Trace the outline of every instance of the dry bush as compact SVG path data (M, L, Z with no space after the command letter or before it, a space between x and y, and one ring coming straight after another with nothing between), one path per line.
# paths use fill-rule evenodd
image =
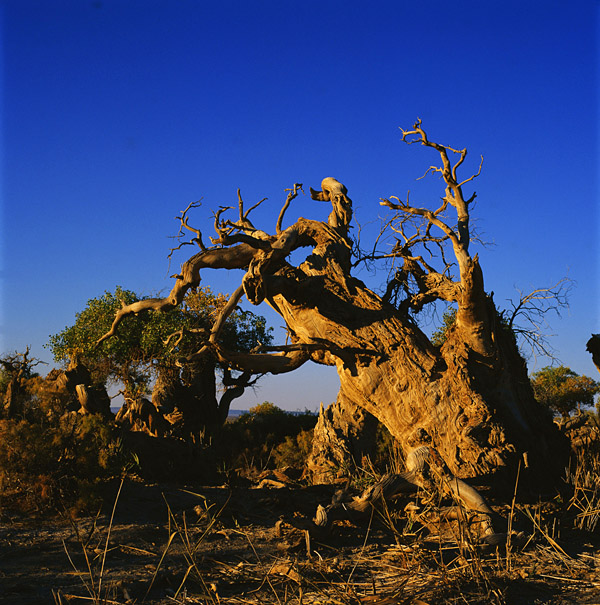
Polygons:
M575 528L591 532L595 531L600 520L600 444L596 442L588 448L578 448L574 453L567 469L565 478L568 485L572 487L572 494L567 504L567 512L574 516L573 523Z
M62 416L40 422L6 419L0 420L0 483L2 487L0 506L4 508L8 506L30 511L54 508L60 505L84 509L97 505L102 482L122 474L133 462L124 450L118 431L98 416L67 413Z

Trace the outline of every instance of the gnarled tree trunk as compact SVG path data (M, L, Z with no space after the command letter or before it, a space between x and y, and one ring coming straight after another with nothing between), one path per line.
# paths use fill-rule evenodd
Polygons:
M481 313L485 318L486 342L474 338L472 324L456 325L441 350L436 348L411 320L356 280L348 277L325 251L315 250L313 257L322 252L319 262L312 258L307 264L305 278L297 281L290 297L291 286L272 284L282 292L274 296L272 304L283 316L292 334L303 341L327 343L327 353L316 356L319 361L336 365L340 379L340 396L364 409L383 423L407 452L421 444L423 430L429 435L455 475L465 477L491 472L535 448L531 454L541 460L548 456L552 428L534 402L523 361L519 357L513 337L505 334L497 319L492 299L483 298ZM318 274L310 275L310 266L320 266ZM469 346L474 340L478 348Z
M182 369L174 365L160 367L152 394L152 402L158 413L164 416L165 420L175 427L176 432L186 435L194 434L217 433L227 419L231 402L242 395L246 387L251 383L250 376L246 374L233 378L228 370L223 371L223 393L218 392L216 380L216 365L214 359L207 355L186 366Z
M193 230L201 251L185 263L170 294L166 298L145 300L121 308L105 338L114 335L125 316L146 309L166 311L181 303L186 291L199 285L201 269L245 269L245 277L218 318L204 346L187 360L193 364L209 354L221 364L249 374L289 372L308 360L337 367L341 388L334 409L321 416L311 463L315 475L328 475L336 464L335 447L342 457L361 441L362 435L352 434L354 427L369 427L368 413L384 424L407 453L428 442L442 455L454 476L465 477L490 473L506 465L515 466L522 457L541 468L550 463L550 440L557 438L550 420L542 413L531 392L524 363L519 355L514 335L503 326L491 297L486 294L479 259L469 253L469 207L475 196L465 199L461 188L479 174L460 181L456 172L466 158L466 152L431 142L418 121L412 131L404 132L403 141L432 148L439 153L443 165L428 170L441 173L446 189L440 205L434 210L416 207L399 199L381 201L395 213L385 223L393 229L396 243L392 249L360 259L348 237L353 208L345 186L332 178L323 179L321 191L310 191L314 200L331 202L332 210L327 223L300 218L285 231L282 227L284 214L302 186L296 184L288 196L277 221L275 236L258 229L251 223L238 190L239 221L222 220L223 209L216 214L214 248L205 248L199 230ZM228 352L216 341L223 324L244 294L252 304L269 303L286 321L290 343L279 347L259 347L250 354ZM413 319L426 305L439 299L457 305L456 320L442 347L434 346ZM363 260L373 261L392 258L397 268L384 296L377 295L351 274L352 266ZM301 265L293 266L287 260L291 252L307 246L312 251ZM423 256L435 247L444 266L436 271ZM456 212L456 227L448 223L448 211ZM458 160L452 165L450 155L458 153ZM455 261L447 262L448 249Z

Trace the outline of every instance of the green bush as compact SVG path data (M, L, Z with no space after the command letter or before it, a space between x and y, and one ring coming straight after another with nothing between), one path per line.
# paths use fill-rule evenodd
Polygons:
M302 429L297 435L293 436L287 435L282 443L276 446L273 450L273 461L275 466L279 468L290 466L296 468L301 468L305 465L312 448L313 429Z
M306 459L312 439L312 431L317 420L317 416L309 412L294 414L285 411L270 402L264 402L244 414L234 421L226 424L221 439L222 458L225 464L248 472L252 470L262 470L279 466L301 466Z

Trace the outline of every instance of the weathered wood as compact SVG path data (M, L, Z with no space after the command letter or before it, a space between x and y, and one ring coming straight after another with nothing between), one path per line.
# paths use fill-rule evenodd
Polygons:
M428 171L439 172L445 184L445 194L436 210L418 207L394 197L381 203L396 212L386 223L397 236L397 245L380 257L375 252L366 259L394 258L398 269L384 296L378 296L350 273L355 259L349 233L353 205L345 185L330 177L323 180L320 191L310 190L314 198L332 203L332 210L327 223L301 218L283 231L281 212L275 236L258 230L251 224L239 193L239 221L223 220L223 208L215 214L215 247L201 251L185 262L169 296L124 306L117 314L110 331L98 341L113 336L122 320L142 310L165 311L181 303L186 291L200 284L200 271L206 268L245 269L242 283L216 322L210 337L193 359L209 356L228 366L252 374L289 372L308 360L336 367L340 380L339 400L347 410L356 410L356 427L351 428L353 413L322 412L310 464L315 474L335 476L335 467L356 456L352 443L365 426L361 415L370 414L384 424L400 444L406 456L426 432L455 477L473 477L506 468L516 469L523 456L537 470L549 470L555 462L560 469L560 435L535 402L513 333L504 327L491 297L487 295L478 257L470 254L469 208L476 195L464 198L462 188L480 173L460 181L456 171L465 160L466 152L429 141L419 120L411 131L403 131L403 141L435 149L443 164ZM217 344L218 329L243 292L251 304L266 302L285 319L291 346L272 353L233 354ZM440 299L457 303L456 321L441 347L434 346L411 317L428 303ZM444 267L436 271L419 253L436 246ZM295 267L289 263L290 254L301 248L311 249L304 262ZM298 190L296 185L283 206L285 211ZM456 214L456 227L445 218L452 209ZM413 236L406 231L417 223ZM458 277L452 277L453 266L458 268ZM452 154L458 154L458 160L452 165Z
M455 505L440 507L436 507L438 518L445 520L461 520L476 528L481 541L495 545L506 540L506 532L499 532L495 527L506 523L489 505L483 496L474 488L452 474L438 452L428 445L423 445L410 452L407 461L408 472L400 474L388 474L357 497L344 490L337 491L328 506L318 505L313 522L319 528L327 528L332 520L354 515L363 515L370 512L374 507L379 508L386 506L398 497L418 494L424 501L439 503L443 497L451 498Z
M325 408L322 404L314 431L313 448L308 461L308 470L314 483L332 483L341 478L347 477L363 465L365 456L374 456L375 441L378 422L375 417L361 408L346 401L340 392L336 403Z

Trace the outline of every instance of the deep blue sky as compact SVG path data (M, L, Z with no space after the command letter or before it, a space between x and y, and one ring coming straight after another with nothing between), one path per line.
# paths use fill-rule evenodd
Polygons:
M256 223L271 232L287 187L298 181L317 189L323 176L334 176L347 185L360 222L367 223L380 215L379 198L411 192L413 202L435 201L444 192L435 180L428 185L414 182L436 158L429 150L402 145L398 126L409 128L419 116L432 139L471 151L465 172L476 170L480 153L485 157L483 173L474 185L479 197L474 213L479 230L494 246L479 250L487 284L499 306L519 289L548 285L567 275L577 282L567 313L550 323L559 358L577 372L598 376L584 347L591 332L600 332L598 245L598 3L594 1L412 2L288 1L6 0L0 3L2 42L2 334L0 353L31 347L36 356L51 363L47 337L70 324L89 299L120 285L146 295L171 288L166 257L178 225L172 218L191 201L204 198L195 222L210 234L210 209L235 201L238 186L248 203L269 196L255 216ZM337 391L335 370L313 366L284 377L266 377L256 392L233 404L244 408L267 399L292 410L332 402ZM325 218L327 207L299 197L286 216ZM205 273L204 284L230 293L242 276ZM278 318L261 310L278 326Z

